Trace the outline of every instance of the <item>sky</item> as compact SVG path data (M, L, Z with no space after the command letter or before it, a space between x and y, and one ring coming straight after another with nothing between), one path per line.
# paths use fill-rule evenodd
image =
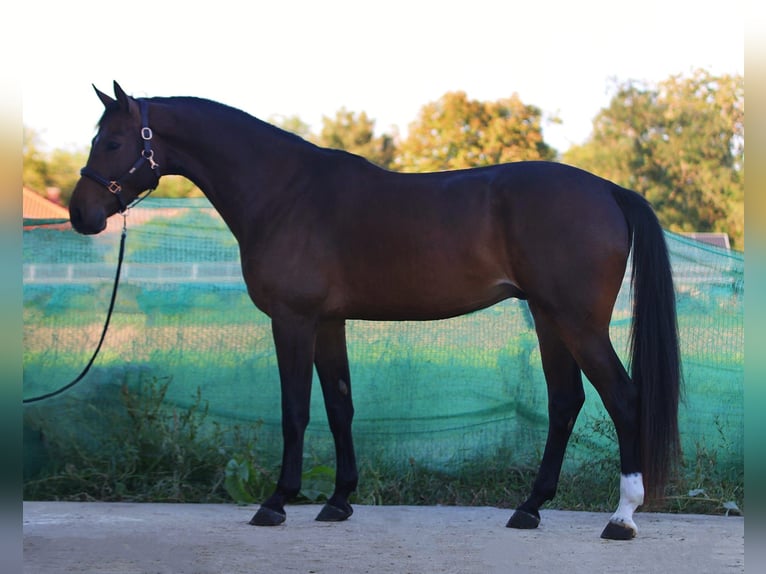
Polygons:
M558 116L562 124L544 123L544 139L560 152L587 139L596 113L608 104L616 81L638 80L655 83L700 67L714 74L744 74L744 0L646 0L639 2L580 0L431 1L293 0L191 2L187 0L157 0L147 2L26 1L25 32L17 56L21 80L23 125L37 132L45 148L87 149L103 109L90 84L111 94L114 79L132 96L198 96L220 101L263 119L297 115L317 133L321 128L323 116L333 117L340 108L365 113L376 121L377 133L395 130L404 135L422 107L449 91L462 90L472 99L497 100L518 93L524 103L540 107L545 117Z

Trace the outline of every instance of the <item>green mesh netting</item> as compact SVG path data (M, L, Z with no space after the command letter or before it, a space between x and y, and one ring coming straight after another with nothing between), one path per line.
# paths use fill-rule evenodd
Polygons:
M281 453L279 380L269 322L250 302L240 273L237 243L206 199L164 200L150 198L129 213L125 265L115 311L101 354L87 377L66 395L26 407L71 425L93 404L114 399L122 383L149 377L173 377L166 400L181 407L193 404L198 388L209 405L209 414L224 426L262 420L258 444L276 461ZM348 322L347 333L356 411L354 429L359 459L381 459L394 464L415 460L426 467L447 470L498 454L523 462L536 461L544 446L547 426L546 389L527 304L511 299L486 310L455 319L433 322ZM743 466L744 262L742 254L722 250L673 234L667 234L676 284L686 397L680 415L683 448L688 457L701 447L717 452L718 464ZM24 231L24 397L50 392L73 379L84 367L98 341L108 305L116 264L122 220L116 216L106 232L91 238L73 232L41 228ZM586 384L587 399L567 455L566 465L586 463L596 449L617 448L601 423L607 416L595 391ZM306 449L329 460L332 445L318 383L315 379ZM630 302L627 278L613 314L612 332L616 350L625 358L630 320Z

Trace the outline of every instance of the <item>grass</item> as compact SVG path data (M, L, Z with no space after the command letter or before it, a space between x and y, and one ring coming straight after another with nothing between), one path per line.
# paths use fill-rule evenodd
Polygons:
M494 464L490 461L486 464L469 464L456 473L451 473L430 469L411 458L406 468L402 469L378 462L364 461L361 466L359 487L352 500L361 504L384 505L432 505L465 506L491 506L503 508L512 508L522 502L535 477L536 469L530 466L507 466Z
M25 409L25 452L35 447L41 450L37 463L25 467L24 498L28 500L69 500L258 503L271 493L278 475L278 465L264 457L258 438L258 425L225 427L212 419L199 389L190 404L182 408L166 406L164 401L172 380L143 377L131 382L122 382L112 402L76 401L70 408L54 405L55 412L79 412L78 420L64 423L44 407ZM443 505L491 506L513 508L524 500L535 478L538 461L514 464L511 453L501 452L491 459L472 462L451 473L430 469L426 463L411 458L404 468L375 458L360 458L360 484L351 501L362 504ZM644 508L652 511L717 514L742 513L744 496L744 474L741 466L721 465L718 454L730 448L719 426L720 442L716 449L700 446L682 468L679 478L668 487L666 497ZM572 510L613 511L617 504L619 471L613 449L605 449L597 457L564 468L557 496L547 507ZM321 502L332 493L334 477L333 463L308 455L304 463L303 488L298 502ZM584 421L589 432L573 435L574 443L592 434L608 443L615 441L609 420L597 418Z
M76 424L59 424L41 409L25 410L25 436L36 436L44 445L44 454L36 469L25 469L24 494L25 499L104 500L203 502L222 500L221 487L223 476L220 465L222 430L218 425L204 425L208 410L199 393L191 406L183 410L165 408L162 403L171 381L167 379L144 382L137 388L132 388L126 383L121 384L118 401L99 404L87 403L82 407ZM62 412L76 412L73 408L63 407Z

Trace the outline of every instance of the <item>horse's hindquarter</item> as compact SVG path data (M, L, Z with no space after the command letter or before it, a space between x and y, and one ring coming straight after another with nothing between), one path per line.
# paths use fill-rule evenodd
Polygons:
M556 314L577 310L584 315L599 314L592 320L601 325L606 325L622 281L630 248L626 219L613 195L614 184L587 172L561 164L540 162L530 162L521 164L513 164L496 180L505 200L506 227L509 256L521 288L528 293L531 302Z

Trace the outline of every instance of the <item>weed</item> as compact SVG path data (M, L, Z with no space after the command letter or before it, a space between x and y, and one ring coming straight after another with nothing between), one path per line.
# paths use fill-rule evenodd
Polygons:
M184 409L167 406L163 400L171 383L170 379L141 379L137 385L122 384L114 399L95 404L78 405L83 417L76 422L63 423L49 410L25 412L25 429L33 429L45 438L45 462L23 482L25 499L209 502L227 500L222 486L224 475L226 434L217 423L207 423L208 409L198 390L190 406ZM62 408L64 412L75 410Z
M359 487L351 501L363 504L429 505L457 505L511 507L519 504L534 479L536 470L530 466L498 466L493 460L473 462L452 473L431 468L410 458L404 467L376 460L367 460L361 464ZM498 456L496 460L510 460L503 456Z
M744 500L744 470L730 465L722 465L718 459L719 452L730 452L732 448L730 441L724 432L720 420L715 416L713 423L718 433L719 441L718 448L712 449L697 442L695 455L684 461L681 479L672 486L665 500L669 511L689 513L741 514Z
M226 502L253 504L264 500L274 489L278 465L265 458L258 442L259 425L224 427L209 418L207 405L198 389L188 407L167 406L165 399L172 380L141 377L138 382L122 383L110 399L75 405L80 419L61 422L56 414L67 409L25 410L25 435L44 437L42 462L24 474L24 499L131 501ZM376 505L463 505L514 508L527 497L537 473L539 458L510 464L498 462L516 460L512 452L500 452L485 459L468 462L449 472L412 458L402 463L372 456L360 459L360 482L351 502ZM565 464L556 497L546 507L607 512L615 509L619 498L619 463L613 425L605 415L581 420L582 430L573 434L571 441L577 444L581 459ZM699 445L693 456L686 458L678 479L667 488L667 496L646 508L652 511L741 514L744 496L744 474L741 466L720 464L719 453L732 449L717 419L720 443L716 449ZM335 478L333 463L308 454L304 461L303 486L297 502L322 502L333 493Z
M241 505L259 503L269 496L273 491L276 485L269 470L259 465L255 456L255 452L251 450L247 455L237 454L226 463L224 486L225 490L236 503ZM335 471L331 466L320 464L308 467L302 474L302 488L295 502L299 503L303 502L316 503L328 500L334 490L335 476Z

